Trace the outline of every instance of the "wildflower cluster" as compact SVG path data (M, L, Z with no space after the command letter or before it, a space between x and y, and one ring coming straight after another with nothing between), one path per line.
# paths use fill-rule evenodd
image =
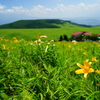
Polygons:
M76 70L75 73L78 74L84 74L84 78L87 78L88 73L90 73L94 72L94 69L89 67L91 66L90 65L93 63L88 61L90 60L88 59L87 59L84 61L84 65L79 64L78 62L77 65L77 66L81 68L81 69ZM97 61L96 57L94 57L93 56L92 61ZM100 73L100 70L96 70L97 73Z
M87 78L88 74L91 73L95 72L100 73L100 70L98 70L100 65L99 61L100 55L100 50L98 45L100 45L100 44L96 43L91 43L89 42L86 47L86 43L78 43L80 42L75 43L62 41L62 42L49 41L45 41L41 40L48 37L43 35L42 35L37 38L37 43L31 40L32 41L19 40L15 37L11 40L4 39L0 39L0 99L3 100L80 100L84 100L88 99L93 100L99 100L100 98L100 77L97 73L93 77L89 77L88 81L83 79L83 78L76 79L78 75L75 74L84 74L84 78ZM86 59L83 65L79 63L76 65L80 67L80 69L76 70L76 67L73 66L80 60L81 63L84 59ZM89 59L91 59L91 62L89 62ZM85 53L86 51L86 54L82 54ZM89 57L88 59L86 58ZM91 76L93 75L92 73Z

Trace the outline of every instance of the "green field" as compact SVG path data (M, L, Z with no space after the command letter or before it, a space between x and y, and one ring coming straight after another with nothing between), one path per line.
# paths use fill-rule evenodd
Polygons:
M0 29L0 100L99 100L100 98L100 47L100 43L96 42L68 42L66 41L58 42L60 35L66 35L70 38L72 33L76 32L77 31L82 31L94 33L100 33L100 27L80 27L72 25L62 25L61 28L51 28L29 29ZM49 38L41 38L41 41L36 42L34 41L38 39L37 36L38 34L43 35L45 35ZM52 42L48 40L57 40L56 42Z
M65 26L60 27L62 28L48 28L34 29L0 29L0 37L4 37L3 36L7 39L12 39L13 37L17 37L19 39L32 40L36 40L37 38L37 34L41 33L39 34L43 35L47 35L48 36L48 40L53 40L51 39L58 40L61 34L62 36L64 34L68 36L69 37L70 37L72 33L79 31L82 31L94 33L100 33L100 27L92 27L88 28L82 27L68 27L65 25Z
M33 41L20 40L15 38L11 39L0 39L0 100L99 100L100 98L100 47L100 43L94 42L80 42L76 43L68 42L62 41L64 42L40 42L36 43ZM39 31L43 34L43 33L47 35L49 38L50 33L53 35L52 32L55 30L55 39L58 30L61 32L62 29L38 29L40 30L35 29L29 30L28 29L24 30L23 29L19 30L14 30L9 29L11 30L2 30L0 31L5 32L5 36L9 38L16 36L17 38L18 34L20 39L21 38L25 35L24 34L30 35L32 36L29 36L34 38ZM78 69L81 69L83 74L75 73ZM90 62L85 62L87 58ZM81 64L81 68L76 64ZM87 74L85 73L89 74L87 76L83 76ZM68 31L72 32L72 29ZM53 36L51 36L50 38L51 40ZM98 73L95 71L99 70ZM69 30L65 29L63 29L67 31ZM76 31L75 28L74 31ZM89 31L89 29L86 30ZM9 34L11 33L12 35ZM90 64L91 61L91 66Z

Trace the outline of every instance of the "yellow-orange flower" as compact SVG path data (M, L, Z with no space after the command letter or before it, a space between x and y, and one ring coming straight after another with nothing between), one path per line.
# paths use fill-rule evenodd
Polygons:
M46 35L42 35L42 36L39 37L41 38L47 38L47 36Z
M6 47L6 45L2 45L3 49L7 48Z
M87 55L87 53L85 52L82 54Z
M40 40L42 39L39 39L33 42L37 43L36 44L44 42Z
M84 78L87 78L88 73L94 72L94 69L92 68L90 68L91 62L87 62L90 60L88 59L87 58L84 62L84 65L82 65L78 63L77 62L77 66L81 68L81 69L76 70L75 73L78 74L84 74Z
M77 49L81 51L84 49Z
M16 39L15 41L14 39L14 43L18 43L20 41Z
M14 37L12 38L16 40L16 37Z
M96 72L100 74L100 70L96 70Z
M96 45L99 47L100 47L100 45Z
M75 46L77 43L77 42L73 42Z
M41 37L39 33L37 36L38 39L43 38L49 38L45 35L41 35Z
M96 58L98 57L93 57L92 60L93 61L97 61L97 59Z
M71 48L71 45L68 45L69 48Z
M10 40L6 39L5 39L6 42Z

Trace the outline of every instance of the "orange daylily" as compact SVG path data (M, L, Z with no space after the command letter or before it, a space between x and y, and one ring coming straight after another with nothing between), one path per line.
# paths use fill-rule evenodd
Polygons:
M96 58L98 57L93 57L92 60L93 61L97 61L97 59Z
M37 37L38 39L43 38L49 38L45 35L41 35L41 37L39 33Z
M14 43L18 43L20 41L16 39L15 41L14 39Z
M87 53L85 52L82 54L87 55Z
M100 70L96 70L96 72L100 74Z
M6 47L6 45L2 45L3 49L7 48Z
M88 59L87 58L84 62L84 65L82 65L78 63L77 62L77 67L78 65L81 69L76 70L75 73L78 74L84 74L84 78L87 78L88 73L94 72L94 69L92 68L90 68L91 62L87 62L90 60Z
M45 35L41 35L40 38L47 38L47 36Z

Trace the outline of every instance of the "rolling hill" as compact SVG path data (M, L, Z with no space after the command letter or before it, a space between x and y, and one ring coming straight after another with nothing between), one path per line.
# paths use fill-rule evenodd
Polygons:
M20 20L12 23L1 25L0 24L0 29L27 29L42 28L53 28L68 27L90 27L92 26L77 24L70 21L66 21L58 19L41 19L39 20Z

